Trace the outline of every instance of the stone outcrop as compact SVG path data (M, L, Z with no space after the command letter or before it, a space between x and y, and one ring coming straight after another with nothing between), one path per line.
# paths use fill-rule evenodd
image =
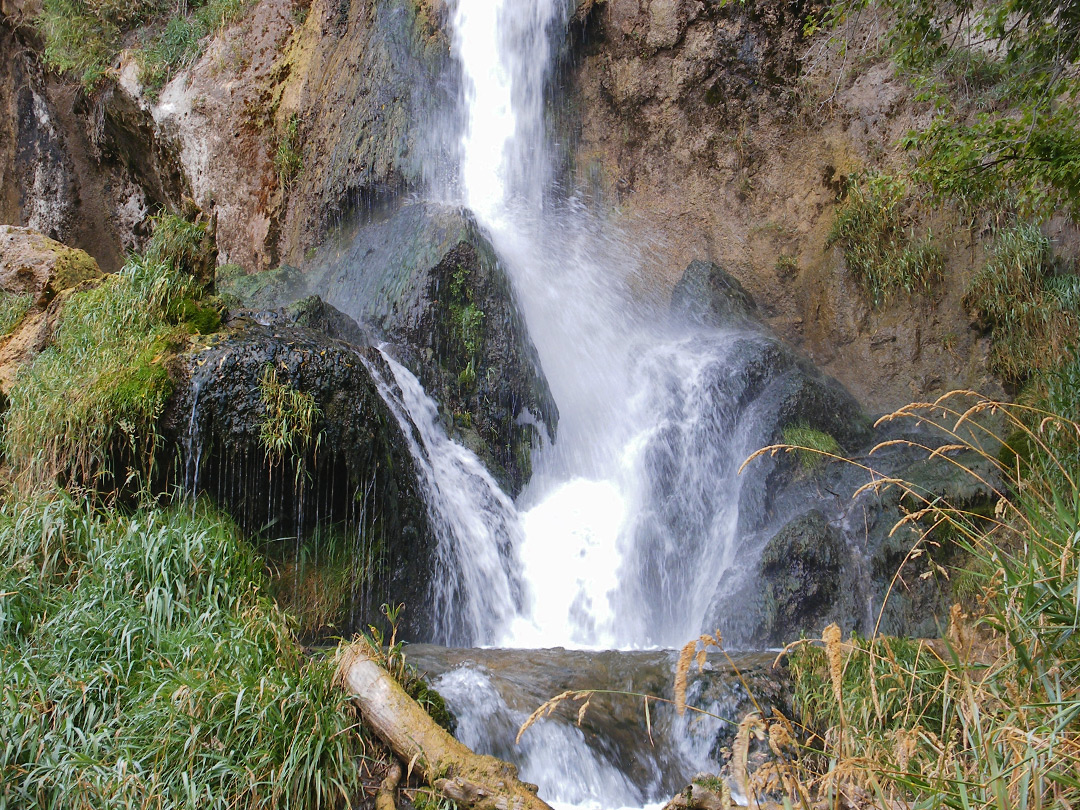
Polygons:
M350 597L343 615L333 616L333 630L345 634L380 621L379 605L404 602L410 607L401 628L407 637L420 638L430 624L426 610L433 538L409 449L398 422L381 397L371 370L384 364L376 349L346 344L320 330L289 323L287 317L268 327L242 314L231 319L220 334L193 344L170 368L175 390L160 424L177 452L171 477L193 494L206 494L228 512L247 531L261 538L292 537L303 544L335 532L351 545ZM263 385L270 368L277 383L311 397L318 410L309 440L278 456L268 452L262 434L268 413Z
M649 278L658 296L673 289L690 260L704 257L724 267L757 299L763 317L776 332L837 379L873 411L890 410L910 401L960 387L996 393L1001 388L986 371L988 344L961 305L965 286L982 257L977 234L942 211L925 211L925 223L940 235L948 267L932 299L904 296L878 311L871 307L827 239L847 176L866 168L902 166L907 158L896 145L904 134L926 122L909 86L884 62L849 70L853 61L830 52L829 31L807 38L808 20L820 17L821 4L783 0L725 3L678 0L609 0L591 5L577 52L564 80L569 100L564 143L572 144L573 181L603 210L618 210L621 223L658 256ZM875 41L873 31L860 31L858 41Z
M554 435L558 416L534 348L515 304L512 288L491 247L471 217L458 209L426 204L407 204L357 229L343 249L331 246L312 257L308 271L222 278L221 288L262 309L315 294L357 321L368 334L390 342L399 358L420 380L428 394L440 404L447 431L476 452L503 487L515 495L530 477L532 450L545 438Z
M84 251L67 247L31 229L0 225L0 295L6 299L22 298L26 301L23 313L6 334L0 336L0 394L7 394L20 367L31 360L50 343L65 294L82 284L99 279L102 274L96 262Z

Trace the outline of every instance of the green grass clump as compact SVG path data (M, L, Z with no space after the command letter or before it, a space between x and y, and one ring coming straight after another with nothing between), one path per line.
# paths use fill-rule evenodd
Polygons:
M207 304L204 284L189 272L214 253L211 236L204 225L187 223L173 216L157 217L145 256L132 257L120 272L103 280L96 288L74 292L60 313L52 344L21 370L9 395L10 406L3 428L3 450L17 477L32 487L57 483L96 487L104 483L119 488L132 483L148 483L159 441L156 424L172 389L165 363L193 332L214 332L221 320L215 309Z
M1053 369L1062 362L1068 346L1078 338L1077 309L1079 284L1075 275L1055 276L1050 239L1036 225L1021 223L1002 229L995 237L989 259L974 275L966 293L965 304L991 332L991 368L1009 382L1021 383L1034 372Z
M303 170L303 157L300 139L300 116L294 113L288 120L283 131L278 138L278 144L274 159L274 164L281 186L287 190L291 187L294 180Z
M202 506L143 510L130 515L86 509L62 494L27 502L9 502L0 508L0 677L5 685L0 706L0 806L101 810L129 808L341 807L360 786L355 758L364 753L345 691L333 686L333 660L305 658L292 633L290 621L266 595L261 562L239 538L234 524Z
M141 46L136 53L140 68L140 80L153 93L163 87L176 71L192 63L201 53L206 38L237 18L248 5L248 0L194 0L178 5L160 0L135 0L131 3L112 0L45 0L37 23L45 37L45 60L54 70L75 74L86 87L94 88L108 75L123 48L134 44L134 33L141 31Z
M829 245L840 245L849 270L874 307L884 306L900 289L909 294L928 294L942 275L944 264L943 255L931 235L916 237L913 217L908 211L910 204L910 188L905 178L878 172L869 172L850 177L845 196L827 240Z
M843 451L836 439L828 433L815 429L804 423L786 426L783 431L783 444L795 448L802 468L805 472L811 472L821 465L828 456L839 456Z
M120 0L44 0L41 13L37 21L45 40L45 59L48 65L57 71L75 74L86 87L95 87L106 76L122 48L125 34L136 29L161 10L164 5L154 0L135 0L131 3Z
M158 440L155 424L172 389L164 362L171 349L181 341L187 330L177 326L185 301L200 294L192 278L143 259L132 259L122 270L95 289L74 294L61 312L53 343L20 373L9 395L10 405L4 427L4 453L17 472L28 476L30 483L46 484L59 479L91 486L107 472L118 478L149 472ZM128 471L110 470L110 457L119 445L134 449Z
M269 459L279 464L287 458L300 458L310 450L317 449L322 435L315 430L322 413L312 394L299 391L288 383L280 381L274 366L267 365L260 379L260 392L265 411L265 415L260 427L260 438Z
M5 336L11 333L19 324L30 308L33 302L33 296L29 294L16 295L5 291L0 291L0 336Z

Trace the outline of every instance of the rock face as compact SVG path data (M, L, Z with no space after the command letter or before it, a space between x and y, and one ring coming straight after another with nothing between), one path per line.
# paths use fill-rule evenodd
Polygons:
M965 285L982 258L970 230L941 211L929 212L926 224L941 235L948 267L932 300L902 297L881 310L873 310L827 239L847 176L869 167L902 167L906 156L894 146L906 132L925 125L911 89L886 63L850 69L851 61L831 51L827 31L807 40L805 22L822 11L818 3L765 0L744 3L688 2L680 0L611 0L590 5L576 56L564 79L568 97L564 143L573 144L571 183L584 190L600 209L619 212L620 222L644 243L655 245L658 260L649 280L662 292L672 290L690 260L703 257L724 267L755 297L769 326L876 412L956 388L1001 391L986 371L987 345L961 305ZM855 39L872 41L880 32L864 30Z
M409 450L398 423L382 399L369 369L383 363L377 351L336 341L320 331L288 323L266 326L244 318L234 318L220 335L180 356L171 370L176 389L161 424L180 452L173 475L189 492L207 494L234 517L245 530L264 537L294 537L302 545L315 536L336 536L349 547L351 597L344 615L333 616L332 628L345 634L379 620L378 605L405 602L409 609L402 630L411 638L422 638L427 622L426 604L432 537ZM267 451L262 432L269 416L264 379L271 368L278 383L312 397L319 410L310 440L277 457Z
M4 301L21 298L25 301L20 316L0 338L0 394L7 394L19 368L47 346L51 338L64 294L79 285L100 278L102 274L96 262L85 251L69 248L31 229L1 225L0 230L0 294Z
M928 501L939 498L973 515L984 514L995 501L995 473L989 461L971 452L949 451L947 458L927 459L928 450L951 441L946 434L918 424L906 429L890 422L874 430L854 397L839 383L770 332L752 296L719 265L695 260L673 290L672 315L703 326L702 352L724 346L720 368L705 375L715 402L733 402L734 414L719 413L716 431L737 441L749 429L752 438L740 460L761 446L783 442L785 428L799 426L830 435L853 464L820 460L804 466L795 454L755 459L739 476L739 555L754 561L733 591L720 582L712 614L728 642L756 647L781 645L804 635L817 636L830 621L865 634L876 631L900 635L934 635L947 620L951 587L942 570L966 565L963 552L941 528L924 554L907 557L931 526L915 524L893 529L906 515L924 505L893 488L853 495L871 479L868 470L907 482ZM654 511L664 519L662 535L679 536L681 523L711 492L686 497L690 481L682 482L679 465L700 457L691 439L680 439L670 432L646 451L662 448L667 455L656 458L657 480L681 482L662 488ZM723 481L724 455L700 459ZM713 334L728 335L723 345L704 337ZM682 546L672 552L679 557L687 551ZM882 442L896 442L871 453Z
M126 252L138 248L146 234L144 221L149 211L148 195L140 177L131 173L115 152L108 153L102 104L93 105L77 88L43 69L39 54L41 43L32 26L32 3L6 3L0 17L0 222L27 226L50 237L87 251L106 272L120 268ZM142 144L127 143L141 150Z
M314 257L309 271L267 277L267 287L257 288L250 277L222 280L221 288L259 306L316 294L391 344L401 360L419 378L428 394L440 404L447 429L476 453L506 490L516 495L531 475L531 452L546 435L555 435L557 410L547 386L535 350L516 307L512 289L489 244L472 219L458 209L411 203L359 228L344 241L344 249L331 246Z

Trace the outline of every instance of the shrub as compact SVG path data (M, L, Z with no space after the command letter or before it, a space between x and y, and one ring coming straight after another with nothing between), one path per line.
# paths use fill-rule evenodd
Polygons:
M908 213L910 191L907 181L901 177L877 172L869 172L849 178L845 199L838 211L826 243L841 247L848 268L875 308L883 306L897 291L902 290L909 294L929 293L941 276L943 269L943 257L932 236L915 237L914 218Z
M989 259L973 278L966 293L965 304L991 332L991 368L1006 380L1015 383L1025 381L1034 371L1051 369L1060 364L1068 346L1078 337L1076 309L1078 284L1075 276L1054 277L1050 240L1034 225L1022 223L1000 230L995 237Z

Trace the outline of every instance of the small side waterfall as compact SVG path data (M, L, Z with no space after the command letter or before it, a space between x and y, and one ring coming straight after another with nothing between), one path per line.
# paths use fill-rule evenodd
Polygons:
M432 636L450 645L496 644L522 604L522 586L516 554L520 541L520 523L512 500L502 492L478 458L465 448L449 439L439 421L438 409L414 375L386 353L382 356L393 377L388 380L375 364L366 364L400 425L419 468L437 542L435 569L432 573Z

